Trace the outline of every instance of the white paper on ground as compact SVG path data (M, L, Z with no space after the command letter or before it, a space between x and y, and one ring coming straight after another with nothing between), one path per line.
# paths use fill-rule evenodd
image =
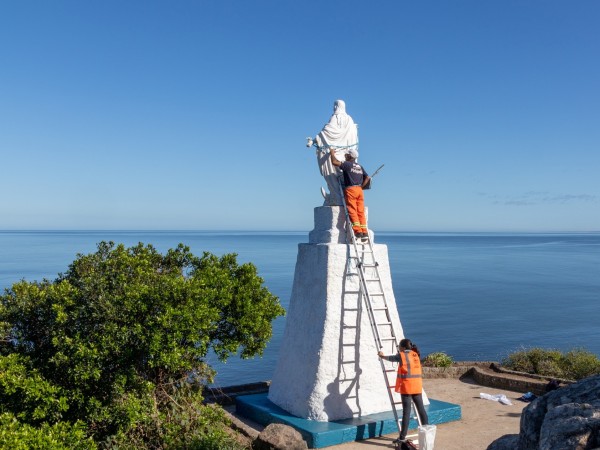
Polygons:
M507 395L501 394L492 395L485 393L480 393L480 398L495 401L497 401L505 405L512 405L512 402L505 396Z

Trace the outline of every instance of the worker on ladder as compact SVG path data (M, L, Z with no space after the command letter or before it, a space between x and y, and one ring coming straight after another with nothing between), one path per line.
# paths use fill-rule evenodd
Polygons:
M368 234L364 204L364 196L363 189L369 182L370 178L361 165L356 162L358 155L358 151L354 148L348 149L345 155L345 161L339 161L335 155L335 148L330 146L330 155L332 164L341 169L343 173L344 195L346 205L354 233L356 238L362 240L368 240Z
M420 420L420 425L428 425L428 416L425 410L422 397L422 369L420 361L420 354L418 348L408 339L401 339L399 346L399 353L387 356L381 351L377 352L379 357L388 361L399 362L395 387L395 391L401 394L403 414L402 417L401 432L397 443L405 443L410 419L411 403L414 403ZM408 446L412 445L408 442Z

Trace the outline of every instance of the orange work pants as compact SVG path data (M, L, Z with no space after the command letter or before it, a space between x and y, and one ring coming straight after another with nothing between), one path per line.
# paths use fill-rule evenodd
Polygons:
M355 233L366 233L367 229L364 205L364 194L361 186L351 186L344 189L344 195L352 227Z

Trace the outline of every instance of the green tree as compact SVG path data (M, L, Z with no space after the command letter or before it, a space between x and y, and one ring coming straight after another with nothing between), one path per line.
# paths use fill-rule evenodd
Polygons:
M96 440L110 442L113 436L120 436L121 447L129 432L155 443L147 448L159 448L162 442L183 432L169 421L176 420L192 433L204 433L198 414L202 383L214 375L204 359L212 349L222 361L238 351L242 359L261 355L272 334L271 321L285 313L277 298L269 292L252 264L238 264L234 253L218 257L209 253L197 258L182 244L162 255L150 245L139 244L130 248L110 242L100 242L95 253L78 256L66 272L53 281L16 283L0 297L0 330L2 334L0 356L20 355L20 369L42 379L51 399L26 404L28 411L22 411L14 401L11 413L28 423L35 424L32 411L46 411L51 424L51 414L71 423L83 420ZM0 383L0 401L15 397Z

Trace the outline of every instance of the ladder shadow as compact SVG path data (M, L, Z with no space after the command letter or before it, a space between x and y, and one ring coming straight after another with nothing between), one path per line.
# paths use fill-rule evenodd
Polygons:
M338 369L336 382L339 388L339 395L348 408L348 417L358 417L362 416L361 400L359 396L362 370L360 366L360 357L361 323L363 311L362 306L362 292L359 285L356 267L352 267L352 262L350 257L351 245L347 245L347 256L342 285L339 345L338 346Z

